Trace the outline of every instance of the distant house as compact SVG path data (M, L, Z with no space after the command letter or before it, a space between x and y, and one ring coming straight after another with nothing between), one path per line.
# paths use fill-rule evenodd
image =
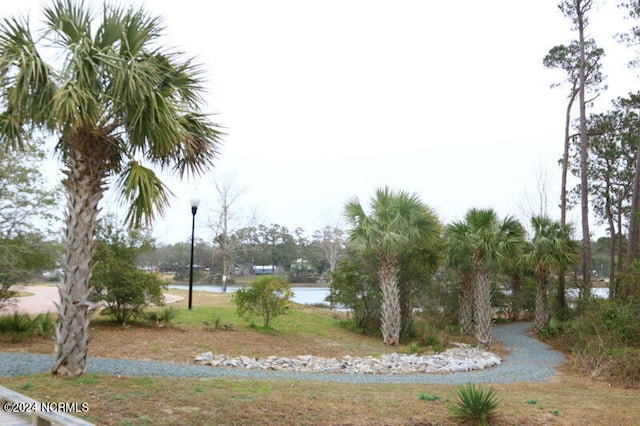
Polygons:
M279 270L277 266L271 265L254 265L252 271L253 274L258 275L271 275L278 274Z

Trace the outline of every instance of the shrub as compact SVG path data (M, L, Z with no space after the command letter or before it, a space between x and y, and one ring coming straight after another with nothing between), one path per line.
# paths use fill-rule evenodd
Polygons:
M333 305L340 305L350 311L356 330L366 334L378 333L380 328L380 308L381 300L379 286L375 268L361 255L353 254L350 259L341 261L332 275L333 279L331 284L329 300Z
M55 324L55 320L52 314L47 313L45 314L38 314L32 321L33 329L34 333L40 336L45 337L53 336Z
M6 337L10 342L18 342L26 340L33 335L34 325L28 315L16 312L11 315L0 316L0 334Z
M617 349L612 352L609 369L610 376L618 380L624 385L637 388L640 387L640 349L627 347Z
M160 327L170 324L174 320L177 315L177 311L171 307L165 307L161 309L162 310L149 312L146 314L146 318L157 326Z
M276 317L285 312L293 295L288 283L283 279L271 276L265 276L253 282L250 287L240 289L235 292L233 296L233 300L237 307L238 314L249 318L253 315L261 316L263 320L263 327L267 328L271 326L271 320Z
M133 318L142 315L144 308L152 304L162 305L162 291L166 286L166 282L157 275L137 268L135 262L137 256L152 248L152 242L149 237L133 231L126 233L122 231L112 218L108 218L99 229L99 239L95 258L96 263L91 280L92 292L90 296L91 301L105 304L104 313L111 316L117 323L124 325Z
M582 301L578 307L578 315L565 325L561 341L569 345L568 349L579 350L598 348L605 352L621 347L640 347L640 310L636 304L594 298L586 301Z
M580 371L593 377L606 377L620 382L630 386L640 386L640 380L640 357L638 353L640 346L640 308L637 303L632 303L624 301L593 298L585 301L580 301L575 315L571 320L559 327L554 342L560 346L572 352L572 361L575 368Z
M92 279L94 291L91 299L95 302L104 302L106 306L104 312L109 315L119 324L123 325L143 313L144 309L152 303L157 304L162 304L162 290L166 287L166 283L155 274L136 269L135 266L112 264L110 268L98 272Z
M498 405L498 401L495 392L492 387L485 391L480 385L475 385L471 383L461 386L455 391L458 399L454 404L448 407L452 416L463 423L471 421L477 422L481 425L486 425L492 418Z

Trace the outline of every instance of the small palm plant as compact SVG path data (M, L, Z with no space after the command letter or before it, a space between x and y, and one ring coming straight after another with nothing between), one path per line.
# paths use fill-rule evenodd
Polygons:
M456 394L459 399L453 404L448 407L453 417L464 423L471 421L476 422L483 426L488 424L494 415L499 401L493 388L486 390L479 385L475 385L471 383L467 383L456 390Z

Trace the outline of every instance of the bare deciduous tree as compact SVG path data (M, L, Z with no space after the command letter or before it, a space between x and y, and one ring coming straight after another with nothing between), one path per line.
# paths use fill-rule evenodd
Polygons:
M345 243L344 232L341 221L337 221L334 225L327 225L320 230L316 231L314 238L319 241L323 251L329 264L330 271L332 275L337 265L340 254L343 252Z
M221 258L222 262L222 291L226 293L226 278L231 276L234 270L235 256L242 240L236 234L239 229L252 226L255 221L255 215L252 215L244 221L242 225L238 226L239 217L238 200L242 196L244 191L235 189L233 185L233 177L228 175L214 180L213 185L216 191L217 203L217 207L211 210L215 217L209 219L210 227L214 233L214 238L215 254Z

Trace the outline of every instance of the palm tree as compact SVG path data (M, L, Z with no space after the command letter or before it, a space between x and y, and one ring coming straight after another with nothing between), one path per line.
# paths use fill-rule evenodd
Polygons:
M162 215L169 202L170 191L153 171L141 162L176 171L179 175L200 173L208 169L216 156L221 133L208 117L199 112L203 102L200 96L203 82L200 67L191 60L163 49L158 42L162 29L160 18L149 16L143 9L104 5L99 15L82 1L58 0L44 10L44 32L37 41L30 31L28 20L20 18L6 18L0 24L0 139L7 149L19 150L36 131L55 136L58 140L55 150L61 159L66 200L63 271L64 277L60 287L59 323L56 328L55 358L52 373L77 377L85 372L88 346L88 301L100 201L109 186L115 186L121 202L129 206L126 218L128 224L135 227L151 224L156 213ZM47 46L51 63L43 59L41 47Z
M535 308L534 325L539 332L548 328L550 316L548 306L548 286L550 274L553 268L565 269L575 263L578 258L578 245L571 238L572 231L570 226L562 224L543 216L534 216L531 221L534 234L531 244L531 250L525 254L525 260L533 272L536 279Z
M353 227L350 233L350 241L372 249L376 254L379 266L377 272L380 284L382 298L381 315L381 328L384 344L395 345L399 343L401 324L401 315L400 294L398 286L398 277L401 253L415 244L428 245L435 245L440 237L440 226L436 215L414 194L410 194L403 191L395 192L386 187L377 190L370 202L371 213L367 214L357 198L350 200L345 207L345 216Z
M475 332L476 339L483 347L488 348L492 344L493 338L491 331L492 311L491 290L493 277L501 267L501 262L524 244L523 229L517 220L510 216L499 222L496 212L491 209L472 209L466 214L464 222L455 222L448 228L449 246L449 253L458 259L454 264L464 265L463 271L471 271L473 278L473 289ZM465 258L469 260L470 264L466 263Z

